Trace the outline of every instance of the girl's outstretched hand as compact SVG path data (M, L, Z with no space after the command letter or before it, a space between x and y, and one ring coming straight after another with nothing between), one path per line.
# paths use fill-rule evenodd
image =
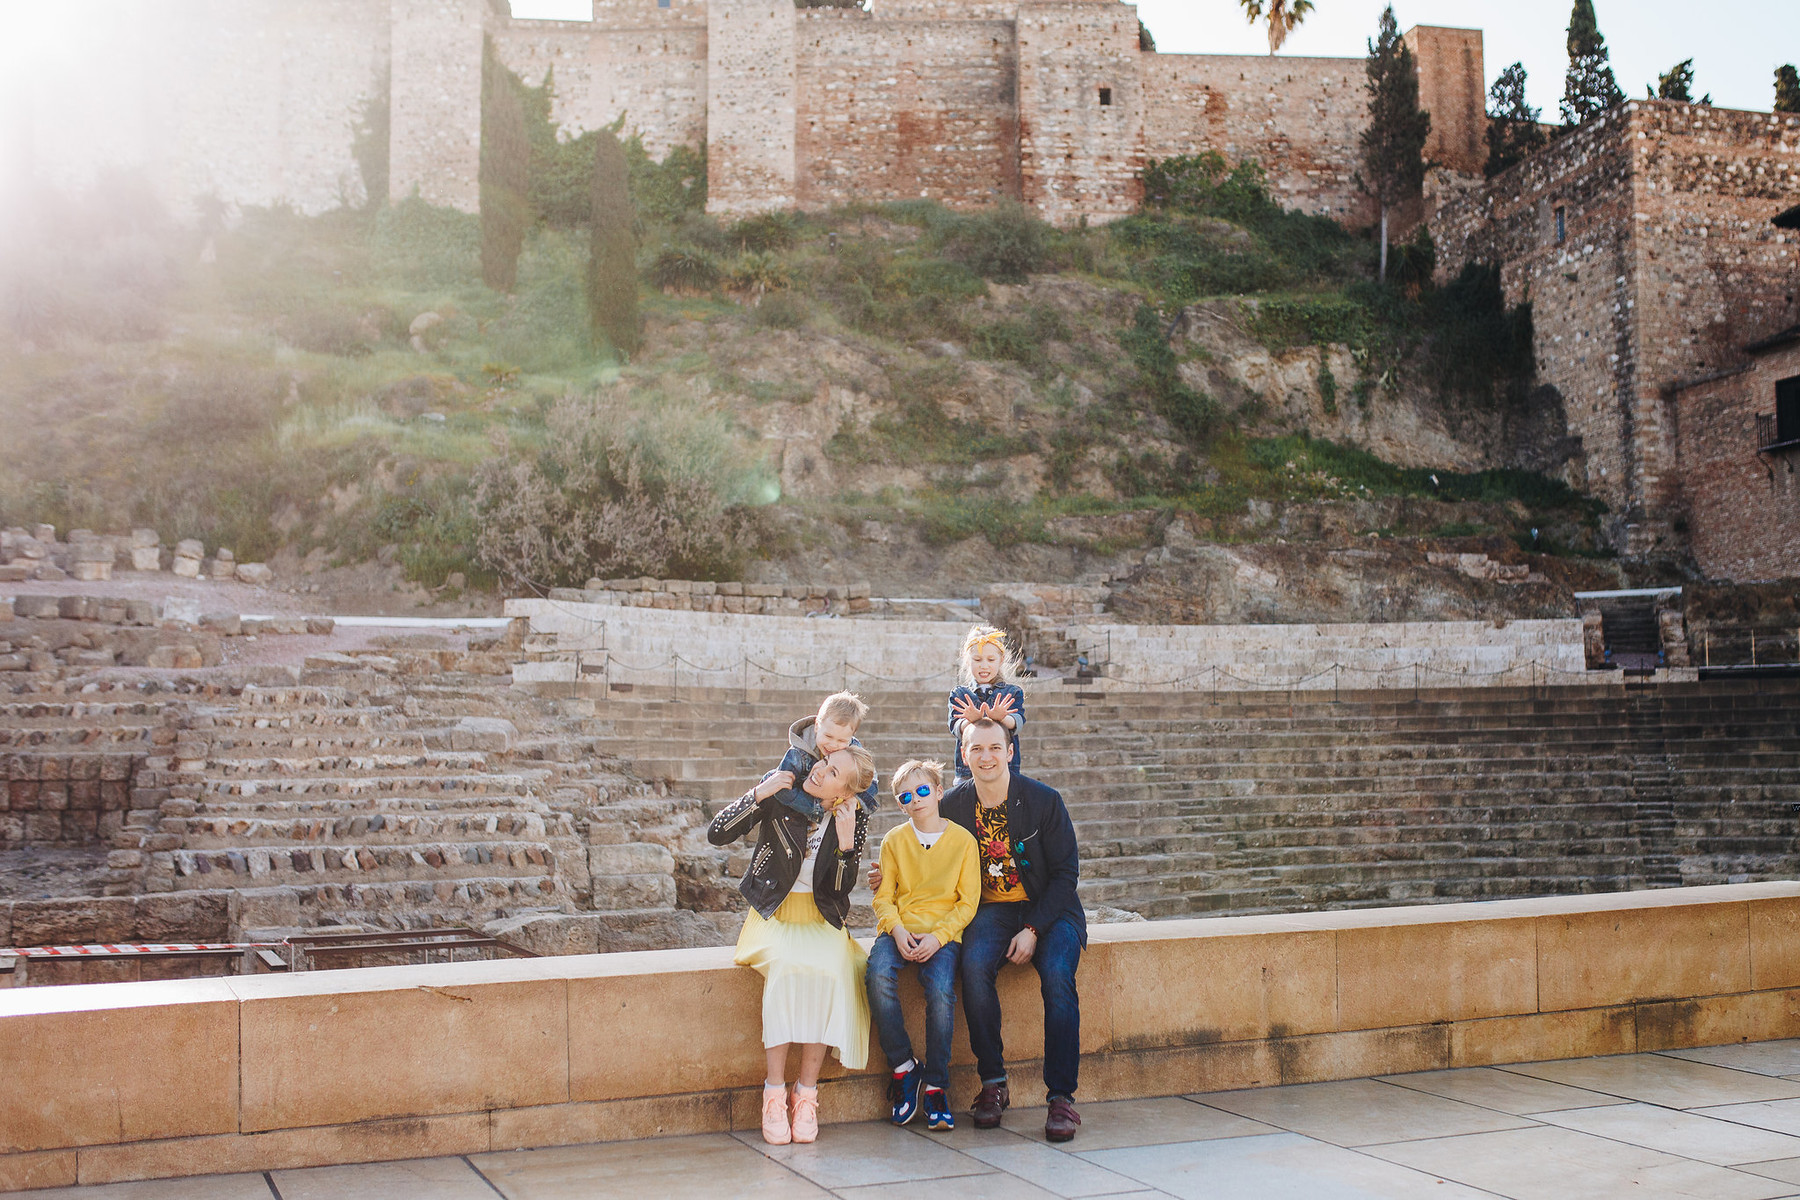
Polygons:
M1013 697L1009 694L1002 694L987 708L987 714L991 719L998 720L1013 713L1015 709Z
M967 722L971 722L981 719L985 714L984 707L976 704L972 697L965 696L960 698L956 702L956 711L958 719Z

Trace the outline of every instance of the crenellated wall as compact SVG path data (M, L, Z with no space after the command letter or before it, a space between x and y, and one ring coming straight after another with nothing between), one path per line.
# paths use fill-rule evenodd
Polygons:
M310 213L365 199L352 147L358 122L390 86L389 194L474 210L478 201L482 37L491 36L501 60L534 86L554 71L557 123L574 133L624 120L656 156L679 144L709 146L709 207L721 216L869 200L930 199L966 208L1018 197L1058 224L1110 220L1135 209L1144 158L1210 151L1262 161L1285 204L1362 222L1368 212L1352 181L1358 136L1366 120L1362 60L1158 54L1139 49L1137 7L1105 0L894 0L863 9L795 9L789 0L595 0L593 22L513 20L497 0L149 0L103 30L69 29L101 77L94 96L72 97L50 76L8 89L7 102L26 114L20 136L0 154L60 183L79 183L102 164L142 164L177 209L208 193L236 205L288 204ZM1480 33L1419 27L1407 34L1420 58L1422 94L1434 111L1433 155L1458 170L1472 169L1482 116Z

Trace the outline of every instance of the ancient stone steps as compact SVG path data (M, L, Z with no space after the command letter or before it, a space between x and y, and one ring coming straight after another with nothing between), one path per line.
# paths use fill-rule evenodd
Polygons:
M176 850L174 856L176 889L228 886L230 877L262 884L352 882L393 883L418 879L428 882L552 875L557 864L555 852L541 841L494 840L476 843L420 841L401 846L375 844L336 846L255 845L239 849L203 848Z
M489 773L448 772L431 774L412 772L392 774L319 775L267 778L222 778L206 775L190 785L198 798L226 796L246 798L274 795L373 797L388 795L425 798L451 794L496 795L524 793L543 783L550 773L544 771Z
M575 836L566 814L552 815L506 811L470 811L458 813L382 813L327 817L277 813L221 816L197 814L188 818L164 818L159 827L165 832L181 834L185 849L206 850L280 843L285 844L403 846L422 841L459 842L483 842L507 835L540 841L551 836Z

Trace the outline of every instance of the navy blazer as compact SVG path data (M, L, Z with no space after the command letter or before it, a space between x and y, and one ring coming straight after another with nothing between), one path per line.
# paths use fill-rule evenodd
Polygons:
M1079 856L1073 824L1060 793L1040 782L1012 772L1006 802L1009 835L1021 882L1028 898L1024 922L1043 932L1060 919L1071 919L1079 929L1083 947L1087 941L1087 922L1078 894ZM941 814L976 835L975 814L979 801L975 782L971 779L958 784L945 794L938 808Z

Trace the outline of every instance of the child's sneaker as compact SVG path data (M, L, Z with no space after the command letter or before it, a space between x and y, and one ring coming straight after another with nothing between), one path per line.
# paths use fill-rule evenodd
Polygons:
M894 1125L905 1125L915 1117L919 1110L922 1079L922 1066L915 1062L911 1069L901 1075L895 1075L890 1078L889 1095L893 1103L891 1119Z
M772 1145L788 1145L792 1140L792 1132L789 1119L787 1090L785 1086L779 1087L764 1084L762 1103L762 1132L765 1142Z
M955 1120L948 1103L945 1089L929 1088L924 1090L924 1105L927 1115L928 1128L933 1131L953 1131L955 1127Z
M815 1143L818 1133L818 1105L819 1099L817 1087L809 1088L796 1084L792 1091L791 1132L792 1141L797 1144Z

